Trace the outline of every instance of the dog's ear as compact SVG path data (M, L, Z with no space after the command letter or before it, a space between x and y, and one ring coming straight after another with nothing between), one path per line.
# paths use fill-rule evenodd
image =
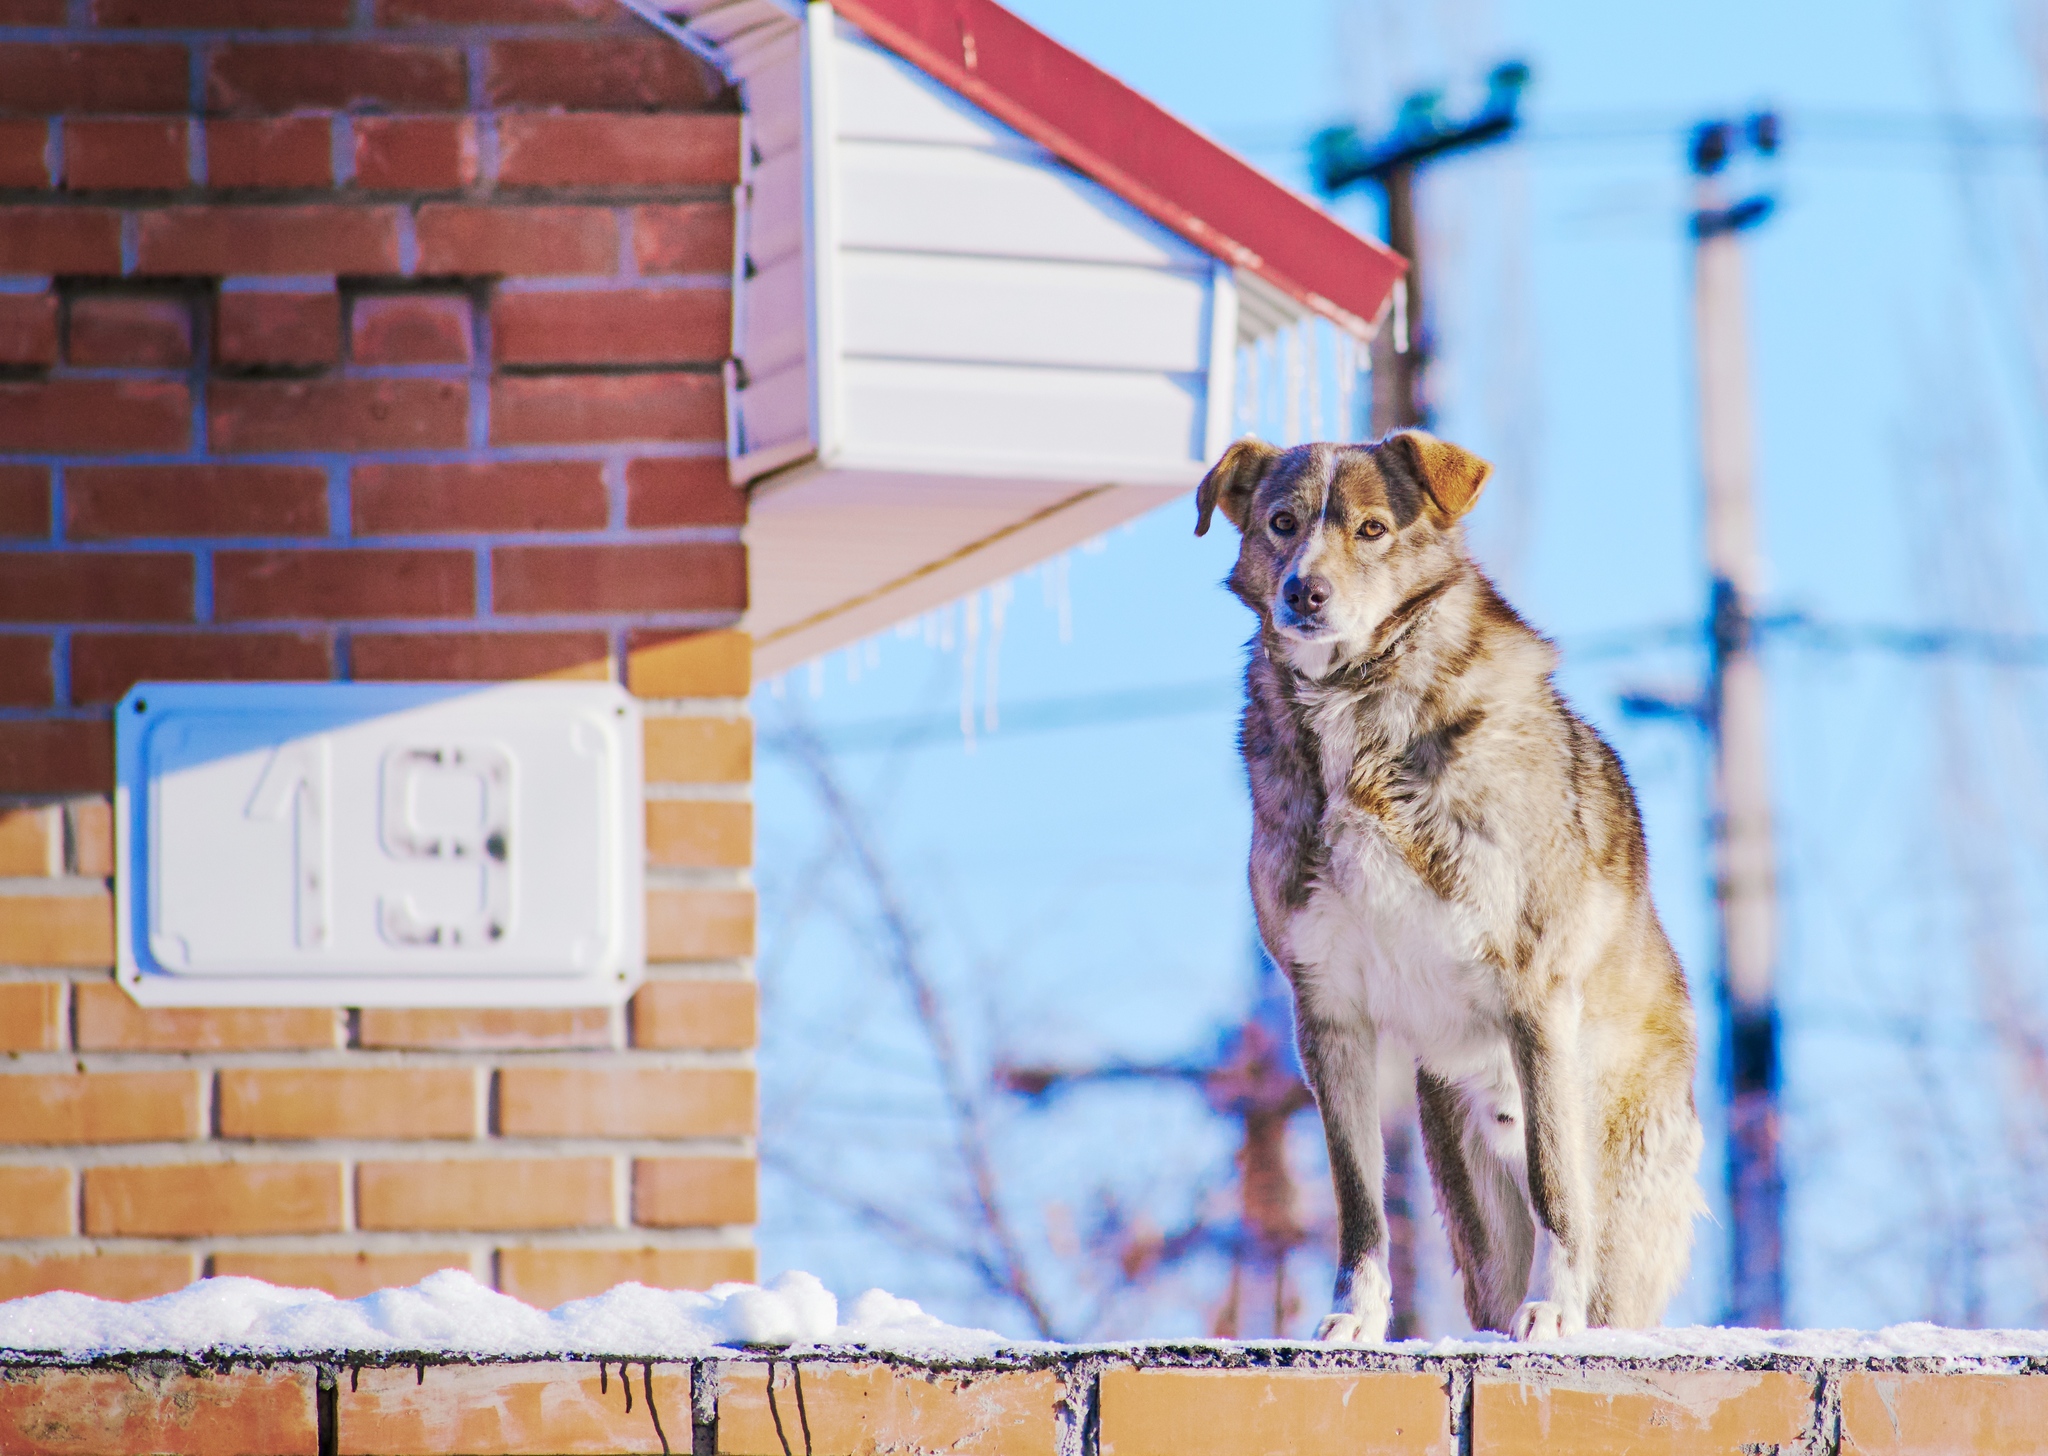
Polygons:
M1472 510L1492 469L1490 464L1467 450L1420 431L1405 431L1390 436L1383 444L1396 452L1415 476L1442 516L1453 521Z
M1275 447L1248 435L1233 443L1203 479L1197 493L1198 518L1195 530L1197 537L1206 534L1214 511L1220 505L1225 516L1242 532L1253 493L1266 468L1281 452Z

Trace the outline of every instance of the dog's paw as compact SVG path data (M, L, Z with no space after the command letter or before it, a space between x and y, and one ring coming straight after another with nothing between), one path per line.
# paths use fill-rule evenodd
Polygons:
M1380 1343L1384 1336L1384 1327L1377 1334L1367 1331L1364 1321L1354 1313L1333 1313L1324 1317L1317 1329L1316 1338L1319 1342L1338 1343Z
M1318 1326L1316 1339L1324 1342L1377 1344L1385 1342L1392 1315L1392 1285L1386 1269L1379 1262L1368 1261L1361 1264L1350 1279L1340 1281L1333 1301L1340 1307L1324 1318Z
M1572 1318L1563 1305L1554 1302L1533 1300L1521 1304L1511 1323L1510 1334L1516 1341L1532 1341L1553 1340L1582 1332L1586 1326L1583 1317Z

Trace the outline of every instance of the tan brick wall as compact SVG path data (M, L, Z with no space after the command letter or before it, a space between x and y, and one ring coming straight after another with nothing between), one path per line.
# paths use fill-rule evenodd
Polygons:
M717 1451L720 1456L782 1456L783 1440L793 1425L815 1456L833 1452L954 1451L990 1456L1058 1456L1061 1382L1057 1371L922 1372L875 1364L830 1365L814 1362L768 1366L735 1362L721 1367L717 1390Z
M1899 1456L2009 1456L2042 1450L2048 1373L1886 1369L1784 1358L1768 1369L1701 1368L1693 1361L1593 1360L1542 1354L1413 1357L1301 1347L1222 1352L1039 1350L969 1363L875 1359L573 1360L332 1366L325 1402L317 1365L287 1362L265 1368L145 1365L130 1369L0 1366L0 1450L123 1456L337 1451L365 1456L693 1452L737 1456L1259 1456L1511 1456L1520 1452L1686 1456L1748 1452L1895 1453Z
M1501 1456L1534 1456L1564 1448L1588 1456L1620 1456L1648 1452L1731 1451L1795 1448L1816 1423L1816 1381L1810 1376L1775 1371L1701 1370L1682 1372L1596 1372L1589 1375L1522 1379L1480 1378L1473 1397L1473 1430L1486 1432L1486 1449Z
M1855 1371L1844 1378L1841 1391L1841 1456L1941 1456L1958 1452L2002 1456L2048 1449L2048 1381L2029 1375L1922 1371L1912 1372Z
M62 1287L123 1299L164 1292L204 1273L241 1274L353 1295L455 1265L530 1300L554 1304L628 1280L688 1287L753 1276L756 993L750 973L753 904L744 863L651 868L650 912L657 963L626 1008L458 1010L303 1008L142 1009L113 984L103 800L16 806L0 824L0 843L20 873L0 879L0 1051L0 1299ZM662 668L672 692L708 663L704 692L647 704L651 806L709 803L744 810L751 772L749 727L728 652L702 644Z
M1449 1383L1438 1374L1349 1371L1242 1371L1119 1368L1103 1372L1100 1387L1100 1456L1311 1456L1368 1451L1394 1456L1456 1456Z

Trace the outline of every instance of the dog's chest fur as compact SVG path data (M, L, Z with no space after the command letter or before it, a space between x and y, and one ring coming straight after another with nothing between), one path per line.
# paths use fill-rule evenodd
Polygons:
M1274 677L1262 685L1254 672L1254 712L1264 709L1270 734L1255 732L1248 716L1245 749L1256 801L1252 880L1261 918L1309 1010L1335 1021L1367 1021L1402 1040L1431 1069L1459 1079L1496 1070L1504 1044L1505 1006L1500 974L1483 952L1487 929L1466 895L1446 896L1430 830L1450 817L1442 787L1418 772L1409 720L1413 705L1400 696L1296 683L1286 702Z

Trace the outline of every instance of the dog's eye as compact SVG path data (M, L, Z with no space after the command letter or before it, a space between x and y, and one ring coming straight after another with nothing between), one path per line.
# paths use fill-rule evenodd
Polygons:
M1385 535L1387 529L1384 523L1375 519L1369 519L1360 527L1359 534L1366 539L1377 539Z
M1298 524L1295 516L1291 512L1281 511L1275 513L1269 520L1270 528L1278 535L1290 535L1294 533Z

